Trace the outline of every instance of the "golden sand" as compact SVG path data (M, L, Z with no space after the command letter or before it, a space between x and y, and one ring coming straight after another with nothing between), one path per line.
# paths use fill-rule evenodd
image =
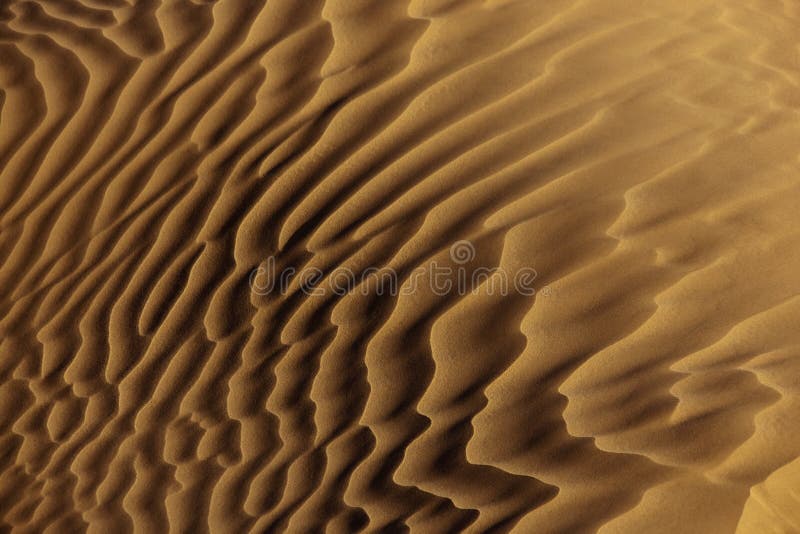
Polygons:
M0 531L61 533L448 532L742 534L800 533L800 3L794 0L0 0ZM360 281L346 292L318 291L342 272L362 275L370 269L391 273L398 288ZM264 291L279 273L312 270L319 279ZM432 265L454 274L450 288L437 287ZM520 291L515 277L526 269L533 283Z

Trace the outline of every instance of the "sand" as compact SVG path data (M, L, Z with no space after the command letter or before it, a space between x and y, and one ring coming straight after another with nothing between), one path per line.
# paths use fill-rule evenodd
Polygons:
M779 533L800 533L800 3L788 0L217 0L4 0L0 10L0 531L64 533L248 532ZM330 290L341 272L360 277L344 292ZM272 283L285 272L296 273L283 288ZM394 280L361 276L379 269Z

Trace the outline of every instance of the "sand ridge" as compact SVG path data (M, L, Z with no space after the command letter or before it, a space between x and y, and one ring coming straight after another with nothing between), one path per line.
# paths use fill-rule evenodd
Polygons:
M800 6L789 1L451 0L11 0L0 4L0 513L3 532L319 532L724 533L799 532L800 383L798 182L800 138ZM387 269L416 290L387 295L377 290L311 294L297 281L283 293L253 291L253 274L272 259L277 270L315 268L327 284L341 270ZM535 269L534 293L492 290L496 277L468 284L468 291L435 291L430 263L459 271ZM452 254L460 241L470 245L468 262Z

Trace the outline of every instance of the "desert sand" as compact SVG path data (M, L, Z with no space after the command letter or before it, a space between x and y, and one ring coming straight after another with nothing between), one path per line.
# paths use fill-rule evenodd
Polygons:
M3 0L0 11L0 531L34 533L450 532L755 534L800 532L800 3L795 0ZM396 284L359 279L345 292L324 290L342 272L360 276L372 269L394 274ZM465 279L438 287L431 265ZM298 273L283 287L272 287L278 273ZM509 275L529 274L524 292Z

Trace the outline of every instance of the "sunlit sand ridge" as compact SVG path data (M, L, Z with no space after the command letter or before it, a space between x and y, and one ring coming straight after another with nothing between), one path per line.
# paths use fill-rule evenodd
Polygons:
M579 0L6 0L0 7L0 531L30 532L247 532L800 533L800 3L787 0L655 1ZM282 291L254 290L254 275L268 269L320 272L319 289L341 272L390 271L404 292L364 283L348 292L311 291L297 279ZM464 286L440 291L428 266L466 274ZM494 285L501 273L533 272L531 291Z

